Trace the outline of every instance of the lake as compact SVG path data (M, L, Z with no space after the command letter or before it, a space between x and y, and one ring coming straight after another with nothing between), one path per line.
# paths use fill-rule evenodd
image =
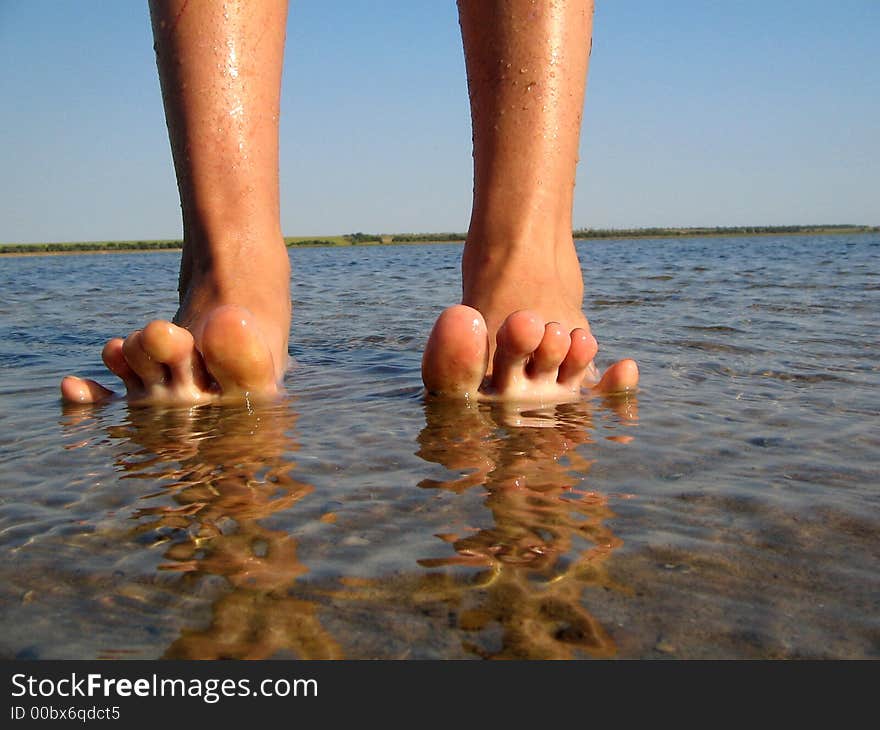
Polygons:
M601 240L578 243L586 278L586 311L600 344L599 367L628 355L639 360L643 381L635 394L524 411L502 405L425 402L418 373L422 346L439 311L458 300L459 244L292 249L294 317L286 401L255 407L131 408L121 399L98 407L62 407L57 382L69 372L112 383L99 360L103 341L175 311L178 253L0 258L0 657L7 658L876 658L880 657L880 346L880 235Z

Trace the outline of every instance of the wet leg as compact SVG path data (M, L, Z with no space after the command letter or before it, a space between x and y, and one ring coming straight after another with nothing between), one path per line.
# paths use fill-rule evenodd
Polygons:
M423 379L429 392L452 396L548 401L577 397L585 384L606 392L635 388L639 370L631 359L615 364L600 378L592 362L598 347L582 308L584 284L572 237L572 208L582 111L591 40L593 3L589 0L537 4L526 0L459 0L459 11L467 70L474 140L474 198L469 230L462 261L462 303L444 311L434 327L423 358Z
M107 367L123 381L129 398L133 401L191 403L230 399L270 397L278 394L286 365L290 321L289 260L280 229L278 169L278 117L287 5L286 0L250 0L246 3L189 2L185 0L153 0L150 7L158 66L183 216L184 245L179 284L180 302L173 322L158 319L123 339L109 340L102 355ZM94 382L68 376L61 384L62 397L71 402L93 402L110 396L111 392Z

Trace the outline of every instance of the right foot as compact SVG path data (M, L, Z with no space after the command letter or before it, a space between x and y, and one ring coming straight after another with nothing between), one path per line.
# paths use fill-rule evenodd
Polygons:
M429 394L455 398L549 404L582 399L584 387L601 394L633 390L638 384L638 366L630 358L612 365L601 377L593 361L599 347L582 310L583 286L581 267L571 238L566 234L553 246L531 249L527 246L489 245L478 237L468 238L462 261L463 303L446 309L439 317L428 340L422 362L423 381Z
M201 281L211 281L210 285L188 286L175 323L157 319L124 339L116 338L108 340L101 356L108 369L123 381L129 402L186 405L223 401L262 400L278 397L287 363L287 347L290 322L289 267L286 250L271 253L268 268L248 265L244 275L227 277L224 282L215 276L203 275ZM61 383L62 398L69 403L95 403L112 397L115 393L94 381L68 375ZM249 282L260 282L254 290L248 290Z
M523 309L512 313L503 322L494 339L497 343L490 368L489 363L490 343L489 332L482 314L474 308L461 304L446 309L437 320L424 353L422 369L425 386L429 394L480 400L555 403L581 399L584 386L597 393L624 392L635 388L638 381L638 366L630 358L613 364L600 378L593 362L599 346L587 329L578 327L569 332L557 322L545 323L535 311Z

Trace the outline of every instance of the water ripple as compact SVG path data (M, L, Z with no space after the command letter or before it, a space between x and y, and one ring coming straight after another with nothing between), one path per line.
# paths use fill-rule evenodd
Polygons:
M290 349L298 364L287 374L288 400L260 408L129 409L120 400L98 408L61 408L56 382L69 371L108 381L98 358L103 341L173 311L179 254L5 258L0 273L0 481L0 596L4 609L0 656L33 658L134 657L501 658L664 657L877 657L878 530L878 385L876 235L592 241L577 243L585 267L588 315L601 344L600 365L628 355L639 359L643 380L638 394L528 410L496 404L438 404L424 399L419 376L421 348L439 311L458 299L458 245L293 250L295 315Z

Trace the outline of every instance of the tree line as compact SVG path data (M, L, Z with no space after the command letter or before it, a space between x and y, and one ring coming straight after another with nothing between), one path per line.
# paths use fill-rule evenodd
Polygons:
M845 224L816 225L701 227L672 228L662 227L619 229L603 229L581 228L573 231L573 237L579 240L609 238L623 238L746 235L795 234L875 233L880 232L880 226L869 226ZM70 253L81 252L165 250L182 248L182 240L141 240L137 241L110 241L67 243L0 244L0 254ZM338 236L307 238L285 238L285 244L289 247L356 245L361 244L394 243L460 242L466 240L466 234L462 232L384 234L357 232Z
M54 253L77 252L116 251L134 251L172 249L182 249L182 241L156 240L148 241L113 241L91 242L51 243L19 244L0 244L0 253Z

